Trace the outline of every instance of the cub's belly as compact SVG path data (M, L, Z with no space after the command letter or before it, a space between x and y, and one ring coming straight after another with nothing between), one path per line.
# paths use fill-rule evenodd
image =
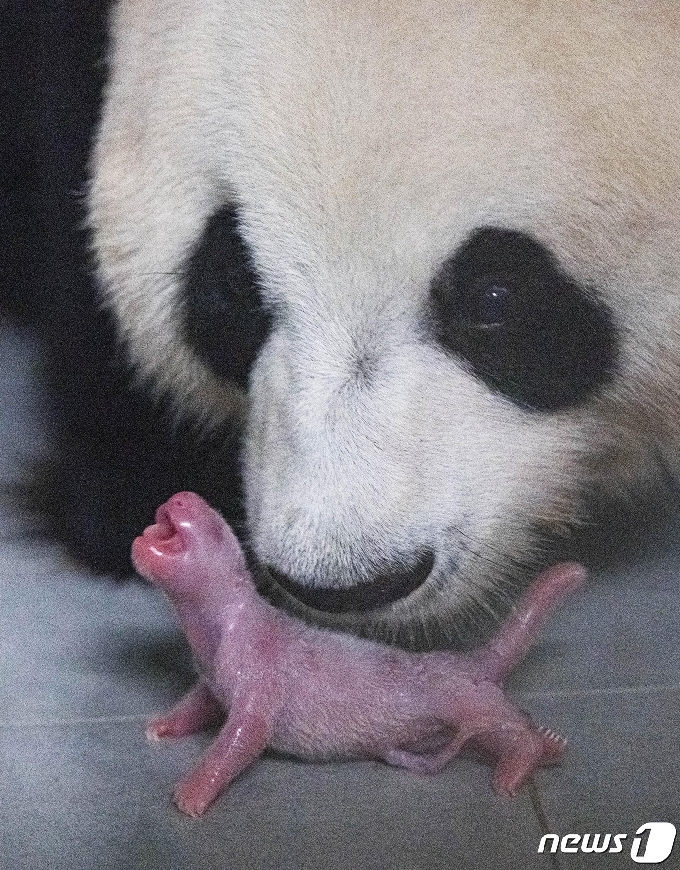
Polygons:
M413 748L416 752L419 745L443 744L449 731L441 718L432 714L422 699L408 695L388 695L378 692L367 693L357 692L355 686L344 693L337 691L329 692L327 697L320 691L305 691L299 696L287 699L274 722L274 732L271 744L273 749L311 760L375 758L394 748Z

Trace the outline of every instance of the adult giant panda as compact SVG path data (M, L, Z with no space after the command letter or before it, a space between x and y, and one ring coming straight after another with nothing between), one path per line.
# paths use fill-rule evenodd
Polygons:
M243 528L254 564L289 607L319 621L421 647L448 639L472 606L493 607L499 591L545 558L548 540L585 518L584 498L604 485L630 491L676 463L680 382L680 215L680 8L675 4L576 0L568 4L490 0L366 0L360 4L326 0L119 0L110 11L104 3L72 3L71 19L52 1L28 11L41 49L32 54L34 102L17 101L15 131L34 124L32 147L15 140L17 180L40 171L28 188L9 284L16 307L49 311L57 446L54 480L60 532L72 549L107 569L121 566L127 541L168 490L193 487L238 520L240 461L245 509ZM74 242L73 229L82 213L84 229ZM92 267L79 253L87 241Z

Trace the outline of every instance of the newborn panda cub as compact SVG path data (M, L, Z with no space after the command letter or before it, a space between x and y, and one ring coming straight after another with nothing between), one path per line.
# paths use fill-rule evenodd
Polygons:
M548 616L569 592L584 582L584 569L573 563L555 565L537 577L516 608L487 645L466 655L446 652L412 653L340 633L312 627L274 608L258 596L236 537L222 517L195 493L178 493L156 511L156 522L133 542L132 557L137 571L168 594L192 649L200 675L197 683L170 712L149 721L146 735L151 739L189 735L226 717L226 722L196 768L176 787L174 799L181 812L199 817L227 786L268 747L308 759L378 759L421 773L437 773L469 742L495 761L494 788L500 795L513 795L538 767L555 763L563 754L566 742L550 730L537 727L504 696L499 682L520 662Z

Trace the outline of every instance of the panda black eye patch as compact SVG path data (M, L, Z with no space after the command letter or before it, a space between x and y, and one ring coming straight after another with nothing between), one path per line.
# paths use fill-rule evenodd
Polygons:
M248 248L239 231L237 210L232 206L226 206L211 217L198 244L189 261L186 276L183 305L183 324L185 338L197 354L216 375L229 379L245 389L251 368L270 329L270 314L263 308L259 291L259 279Z
M540 411L556 411L577 405L608 380L615 366L617 337L607 309L596 298L592 291L577 284L561 267L549 250L529 235L514 230L486 227L475 230L440 270L431 286L431 320L436 339L445 350L465 361L473 373L490 388L525 408Z

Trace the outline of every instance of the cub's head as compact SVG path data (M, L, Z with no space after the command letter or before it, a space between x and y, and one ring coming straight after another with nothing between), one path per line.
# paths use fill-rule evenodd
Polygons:
M114 19L110 77L92 171L91 220L103 289L140 373L215 431L236 412L244 422L243 469L248 535L254 561L290 606L323 622L423 646L448 639L476 607L494 610L507 587L546 557L548 540L583 519L583 496L605 478L627 486L647 474L675 437L680 336L678 191L680 178L679 14L672 6L576 2L560 7L494 0L420 3L230 2L211 0L120 2Z

